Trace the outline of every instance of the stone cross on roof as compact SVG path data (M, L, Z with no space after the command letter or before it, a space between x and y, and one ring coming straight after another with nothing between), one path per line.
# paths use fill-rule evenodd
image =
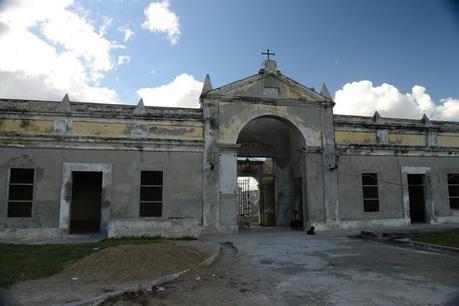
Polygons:
M269 48L268 50L267 48L267 52L263 52L260 54L265 55L267 55L267 60L270 60L270 56L273 55L274 57L275 53L271 53Z

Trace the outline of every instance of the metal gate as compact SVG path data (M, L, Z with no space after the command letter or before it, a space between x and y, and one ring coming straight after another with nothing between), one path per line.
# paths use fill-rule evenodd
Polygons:
M246 178L238 178L237 183L238 187L239 203L237 216L238 228L246 228L250 227L250 207L251 203L250 196L250 188L249 190L250 179Z

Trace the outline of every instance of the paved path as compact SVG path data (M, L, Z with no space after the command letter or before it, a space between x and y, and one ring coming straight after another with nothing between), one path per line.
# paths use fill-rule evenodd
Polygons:
M284 229L256 229L243 232L237 235L213 236L204 239L221 242L231 242L235 248L228 244L223 247L222 257L208 270L199 272L166 286L165 290L147 297L150 305L299 305L459 305L459 256L449 255L404 248L373 241L351 238L342 233L319 233L315 236L308 236L303 233Z

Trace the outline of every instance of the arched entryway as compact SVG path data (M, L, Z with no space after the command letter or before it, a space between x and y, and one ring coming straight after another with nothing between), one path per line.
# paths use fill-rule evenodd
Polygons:
M276 116L264 116L253 119L241 129L237 141L239 148L237 152L237 176L251 176L258 180L260 225L265 226L289 226L293 218L298 218L303 224L305 217L305 191L303 180L305 172L304 157L306 153L304 138L298 129L287 120Z

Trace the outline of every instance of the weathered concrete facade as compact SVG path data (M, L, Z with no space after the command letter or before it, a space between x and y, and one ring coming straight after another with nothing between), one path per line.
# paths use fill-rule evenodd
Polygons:
M200 109L145 107L141 100L137 106L70 102L67 96L60 102L0 99L0 238L8 237L66 235L71 226L73 175L79 172L101 173L100 212L97 221L100 230L114 236L142 235L197 236L200 232L236 231L238 202L236 178L245 171L258 179L261 198L265 200L264 225L288 226L293 212L298 210L306 227L314 226L318 229L359 227L367 225L398 225L411 223L410 206L414 196L422 198L423 221L427 223L459 222L459 210L450 204L452 193L448 175L459 174L459 124L450 122L434 122L425 117L419 120L389 119L378 116L364 117L332 115L334 103L325 86L319 94L279 73L275 61L267 60L258 74L213 90L208 76L202 92ZM33 194L26 202L23 187L12 181L14 169L34 169ZM140 216L140 202L161 203L160 217ZM240 157L249 158L261 157L269 161L254 168L244 167ZM32 202L30 215L11 216L9 209ZM370 186L371 199L361 191L366 188L362 177L367 174L377 182ZM143 172L161 176L161 183L144 183ZM363 203L378 203L368 211ZM422 184L408 183L414 179L422 179ZM157 198L146 201L150 193Z
M82 103L2 100L0 104L1 155L0 160L0 228L9 232L3 236L14 236L14 229L28 228L33 229L40 228L53 229L53 233L68 233L69 225L72 185L72 171L84 171L103 172L101 213L101 231L107 231L111 220L134 218L139 217L140 170L163 171L163 201L162 218L192 218L201 222L202 210L202 165L203 161L202 110L185 109L149 108L142 113L134 113L139 107ZM30 217L8 217L8 175L11 168L31 168L35 169L32 211ZM62 103L68 103L65 111L61 111Z
M459 222L459 210L450 208L449 197L452 193L448 189L448 174L459 174L459 124L450 122L434 122L425 117L419 120L394 119L380 118L377 113L372 118L352 116L334 116L337 152L339 160L338 179L339 184L340 206L339 212L342 227L350 227L368 224L378 224L397 225L410 223L410 210L407 174L420 174L425 175L425 222L430 224L450 222ZM365 212L361 209L362 195L359 191L361 182L355 179L360 173L371 172L378 173L381 181L379 185L380 195L380 210L376 212Z

